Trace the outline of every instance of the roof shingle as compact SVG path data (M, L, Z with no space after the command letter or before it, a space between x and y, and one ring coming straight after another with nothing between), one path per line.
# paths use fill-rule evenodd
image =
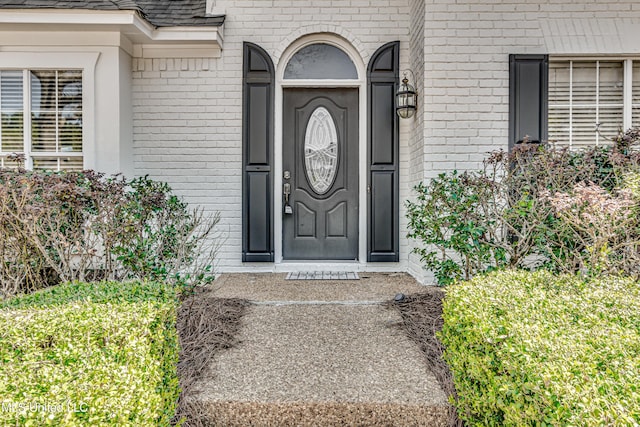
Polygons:
M180 26L221 26L224 21L224 16L205 16L206 0L0 0L0 9L72 9L95 10L133 10L138 12L153 25L157 27Z

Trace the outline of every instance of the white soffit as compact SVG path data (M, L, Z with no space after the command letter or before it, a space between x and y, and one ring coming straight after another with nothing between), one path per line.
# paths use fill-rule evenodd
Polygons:
M219 57L222 49L223 39L223 26L205 26L155 27L145 20L135 11L126 10L112 11L69 10L57 9L32 9L28 10L0 9L0 25L3 31L83 31L118 32L125 36L133 45L133 54L137 57L143 57L145 51L152 52L153 57L161 57L163 51L167 51L167 57L174 56L184 48L184 54L188 57L194 56L207 57Z
M628 18L565 18L541 20L540 26L547 53L561 55L579 55L583 56L594 55L631 55L640 53L640 39L637 34L640 26L640 19L634 17Z

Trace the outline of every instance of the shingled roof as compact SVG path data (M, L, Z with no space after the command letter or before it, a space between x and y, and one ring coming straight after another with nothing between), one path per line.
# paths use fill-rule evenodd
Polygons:
M154 26L159 27L182 26L221 26L224 21L224 16L205 16L206 0L0 0L0 9L73 9L96 10L132 10L136 11Z

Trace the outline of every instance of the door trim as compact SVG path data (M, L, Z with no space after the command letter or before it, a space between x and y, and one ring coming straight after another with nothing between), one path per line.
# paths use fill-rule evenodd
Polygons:
M359 121L358 125L359 137L358 150L359 154L358 165L359 182L358 187L358 228L359 232L358 251L358 264L366 264L367 260L367 162L367 113L366 66L361 56L353 46L343 39L335 35L324 33L318 33L305 36L297 40L289 46L281 56L276 69L276 77L274 123L275 136L274 141L274 197L274 228L275 264L283 263L282 191L283 179L282 180L283 166L282 156L283 144L283 89L287 87L332 88L350 87L358 89L359 105ZM358 73L358 79L340 80L287 80L283 78L285 68L289 60L297 51L306 46L315 43L324 43L333 45L344 51L353 62ZM327 262L327 260L319 260L318 262ZM315 261L306 261L313 264Z

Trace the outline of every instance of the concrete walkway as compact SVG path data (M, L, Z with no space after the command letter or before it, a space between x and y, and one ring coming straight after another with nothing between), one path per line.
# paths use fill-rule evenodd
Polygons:
M243 297L254 302L244 319L240 345L219 355L216 359L212 370L214 377L201 385L199 399L207 404L211 416L217 425L292 426L356 425L365 426L429 426L446 425L446 397L427 368L419 348L407 339L399 328L394 327L400 320L397 314L380 306L381 302L392 298L398 292L410 293L420 290L420 286L409 276L402 274L360 273L360 281L284 281L285 274L238 274L222 275L216 282L216 297Z

